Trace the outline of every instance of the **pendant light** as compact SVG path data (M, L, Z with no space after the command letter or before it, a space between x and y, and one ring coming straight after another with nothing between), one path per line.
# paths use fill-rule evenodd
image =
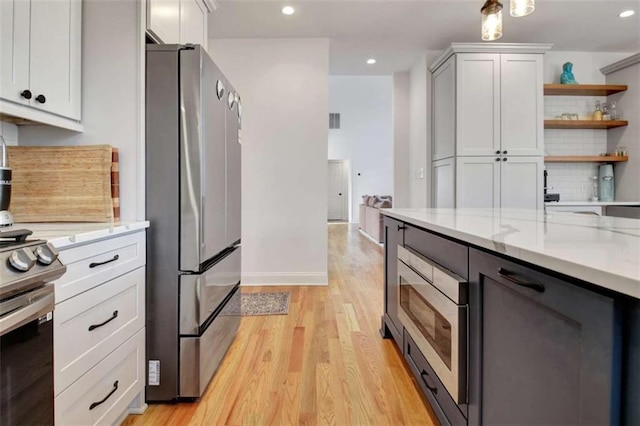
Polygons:
M482 41L491 41L496 40L502 37L502 11L503 5L497 0L487 0L481 9L482 17Z
M521 17L526 16L532 13L535 9L535 0L510 0L510 15L514 17Z

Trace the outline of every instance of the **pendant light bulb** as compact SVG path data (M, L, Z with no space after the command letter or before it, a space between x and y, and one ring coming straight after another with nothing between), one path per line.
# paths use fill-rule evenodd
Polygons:
M523 17L528 15L532 13L535 9L535 0L510 0L510 15L514 17Z
M497 0L487 0L481 9L482 17L482 30L481 32L483 41L491 41L496 40L502 37L502 11L503 5Z

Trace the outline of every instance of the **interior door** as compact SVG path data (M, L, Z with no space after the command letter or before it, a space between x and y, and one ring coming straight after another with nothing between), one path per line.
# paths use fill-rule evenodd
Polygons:
M334 220L343 221L347 220L347 203L348 199L347 192L347 188L345 172L346 168L343 161L339 160L329 160L328 167L328 220Z

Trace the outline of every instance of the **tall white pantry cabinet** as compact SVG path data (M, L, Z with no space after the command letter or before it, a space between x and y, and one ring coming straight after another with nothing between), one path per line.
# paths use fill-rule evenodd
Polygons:
M432 162L433 208L543 208L544 131L543 126L543 55L552 46L537 44L497 44L453 43L429 69L432 74Z

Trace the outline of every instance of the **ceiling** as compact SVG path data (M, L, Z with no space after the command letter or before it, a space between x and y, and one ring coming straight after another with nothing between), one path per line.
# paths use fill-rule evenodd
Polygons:
M321 37L330 39L330 72L334 75L363 75L388 74L409 69L425 51L443 50L452 42L480 42L480 9L484 0L332 0L223 0L218 2L218 9L209 17L209 37L214 38L298 38ZM503 0L503 37L497 42L504 43L533 42L554 44L554 50L575 51L640 52L640 0L536 0L536 11L527 17L513 18L508 14L509 0ZM293 5L297 12L291 16L282 15L281 8L285 5ZM618 18L618 13L627 9L635 9L636 15L625 19ZM372 57L378 59L375 65L366 65L365 60Z

